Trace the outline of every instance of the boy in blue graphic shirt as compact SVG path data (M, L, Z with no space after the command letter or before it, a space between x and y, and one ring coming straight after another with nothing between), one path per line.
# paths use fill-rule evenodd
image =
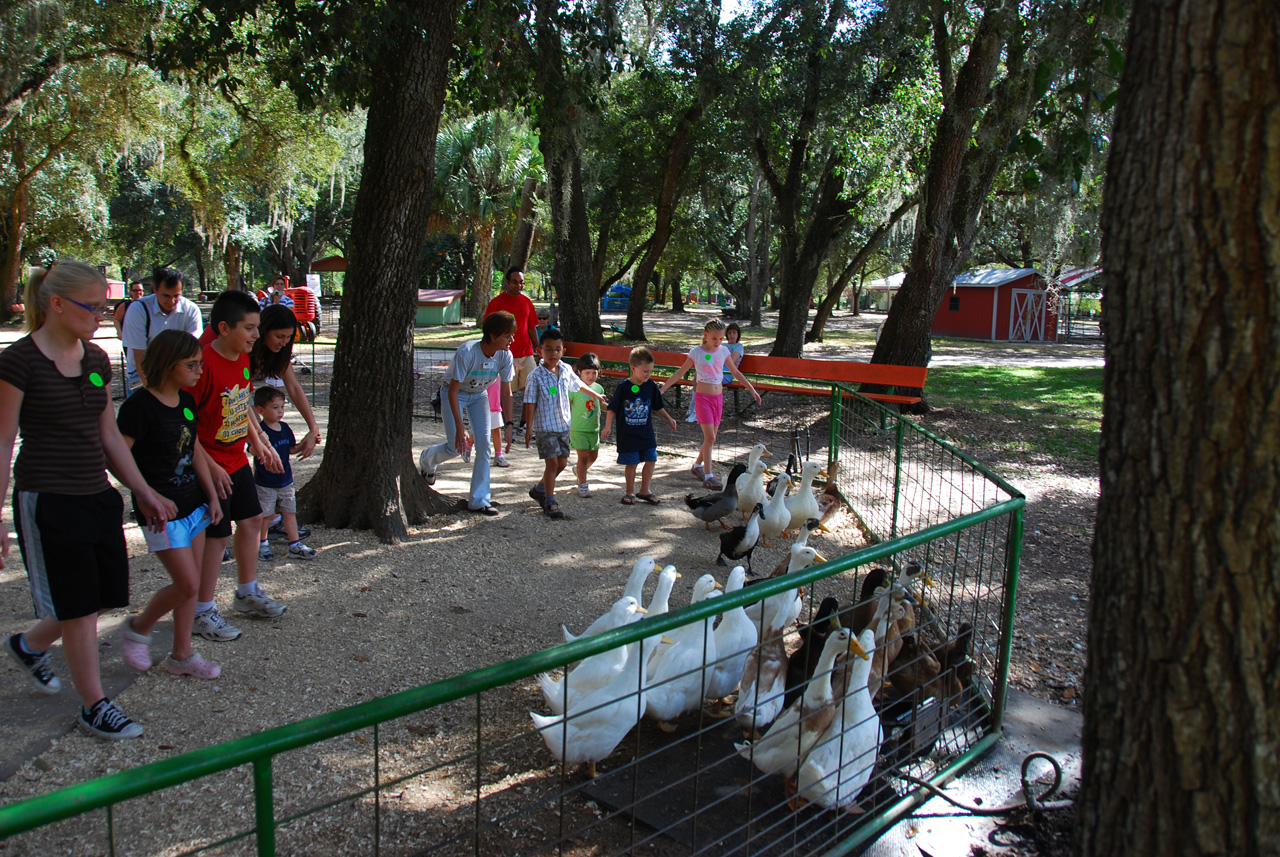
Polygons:
M618 463L625 466L626 493L619 502L625 505L634 505L637 498L655 506L661 501L651 491L651 483L656 461L656 440L651 417L655 411L664 418L674 431L677 426L675 419L667 412L664 401L658 387L651 379L654 359L649 349L638 345L629 353L630 377L617 386L608 407L602 441L610 436L616 415L618 419ZM634 493L634 482L637 466L642 463L640 493Z
M288 555L291 559L310 560L316 558L317 552L302 542L296 518L296 497L289 455L299 450L293 431L282 419L285 408L285 396L279 388L265 385L254 391L254 405L271 448L275 449L283 466L283 473L271 473L259 462L255 462L254 479L263 513L259 553L260 560L274 560L275 556L268 542L270 522L277 509L282 516L284 529L289 543Z

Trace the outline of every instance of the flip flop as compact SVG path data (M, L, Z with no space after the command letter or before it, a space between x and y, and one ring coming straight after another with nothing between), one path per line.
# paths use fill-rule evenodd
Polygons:
M658 505L662 501L650 492L649 494L637 494L636 498L652 505Z
M630 506L635 504L636 499L634 495L626 494L620 500L621 504Z

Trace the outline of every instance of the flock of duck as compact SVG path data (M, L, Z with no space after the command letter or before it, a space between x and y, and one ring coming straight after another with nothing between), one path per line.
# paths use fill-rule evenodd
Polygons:
M917 610L927 611L922 592L931 583L918 565L910 564L897 573L875 567L865 576L858 601L843 608L835 597L824 598L810 624L795 628L800 644L788 655L789 630L804 611L804 588L792 588L684 626L584 659L558 679L544 673L537 678L551 715L529 713L547 748L565 765L585 764L594 778L596 762L609 756L644 716L653 719L663 731L675 731L674 720L710 702L714 717L734 716L748 738L734 747L763 773L783 775L793 808L806 801L829 809L851 808L872 776L884 736L879 715L886 706L915 706L930 698L957 701L974 670L968 659L973 627L962 625L954 638L930 645L917 633ZM788 497L793 477L784 472L768 487L760 458L768 451L758 443L746 465L736 465L723 492L686 501L694 515L708 525L718 520L725 528L717 561L746 559L732 569L724 585L706 573L693 584L691 605L799 571L825 559L807 541L845 502L832 481L816 496L811 485L823 469L812 461L801 464L797 491ZM679 574L671 564L661 570L647 607L641 605L645 586L657 568L652 556L635 562L621 597L580 636L596 634L668 611ZM798 531L787 558L767 577L748 578L751 554L759 541ZM722 520L737 511L748 519L730 530ZM565 640L579 639L562 625Z

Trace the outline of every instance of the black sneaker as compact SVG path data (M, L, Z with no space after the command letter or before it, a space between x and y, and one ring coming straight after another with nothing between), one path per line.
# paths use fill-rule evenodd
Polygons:
M224 551L222 561L224 563L231 561L232 557L232 552L230 546L224 547Z
M21 634L15 634L8 638L6 647L14 659L26 670L32 681L42 693L54 694L60 691L61 685L60 681L48 666L49 655L47 651L39 654L29 653L23 650L20 644Z
M268 532L268 538L271 540L278 540L288 538L284 528L283 521L270 525ZM302 526L298 526L298 540L306 539L311 533L308 527Z
M144 728L127 717L117 704L106 698L99 701L87 712L82 708L78 723L81 729L96 737L107 740L122 740L137 737L143 734Z

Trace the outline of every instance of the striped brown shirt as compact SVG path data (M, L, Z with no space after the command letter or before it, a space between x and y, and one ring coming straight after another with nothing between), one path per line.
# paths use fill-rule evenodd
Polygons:
M30 336L24 336L0 353L0 380L12 385L24 394L18 418L21 446L13 469L14 489L18 491L82 495L98 493L109 487L98 421L110 402L111 360L101 348L85 341L80 376L64 377L53 362L42 353Z

